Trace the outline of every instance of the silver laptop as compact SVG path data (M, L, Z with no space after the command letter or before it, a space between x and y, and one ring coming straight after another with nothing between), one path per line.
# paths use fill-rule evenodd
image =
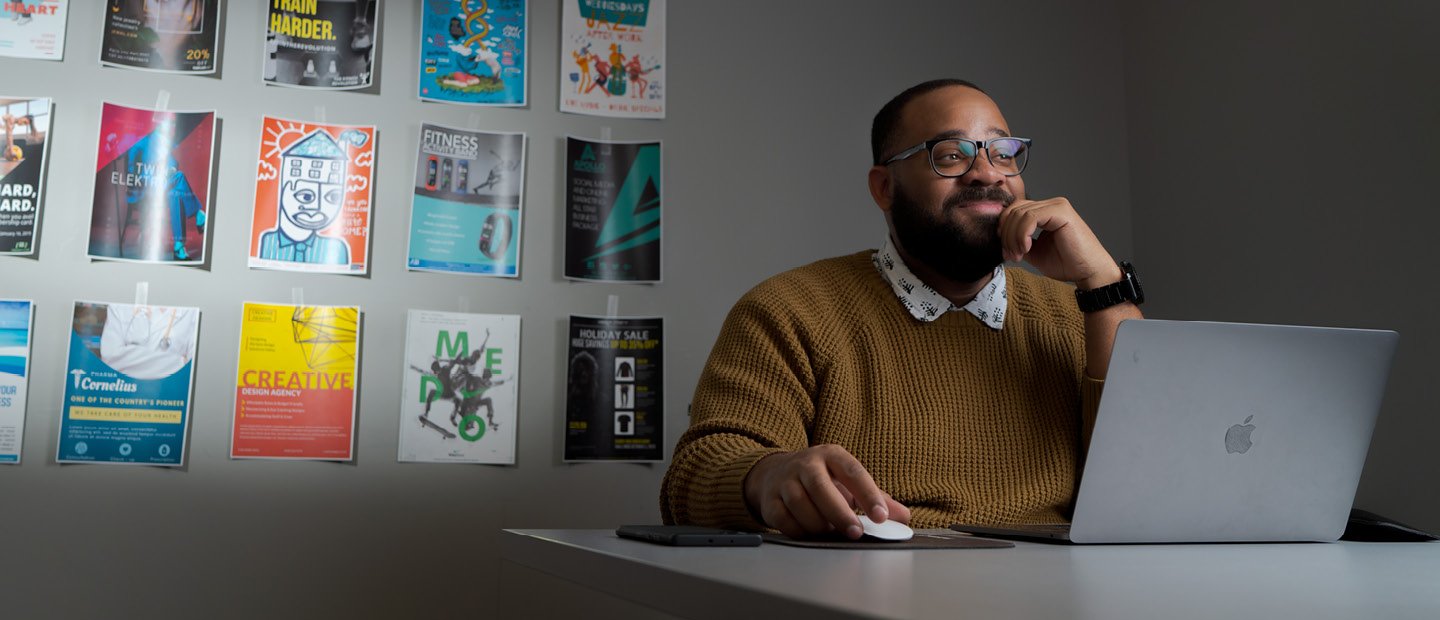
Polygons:
M957 524L954 529L982 535L1088 543L1141 543L1311 541L1336 541L1345 530L1399 336L1393 331L1157 320L1122 321L1114 345L1108 375L1069 527L987 527Z

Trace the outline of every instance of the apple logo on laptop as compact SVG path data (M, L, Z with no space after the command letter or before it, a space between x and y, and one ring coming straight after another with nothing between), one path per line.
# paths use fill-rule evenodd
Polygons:
M1252 446L1251 433L1256 429L1255 425L1249 424L1254 416L1250 415L1240 424L1236 424L1229 427L1226 433L1225 440L1225 445L1227 453L1246 453Z

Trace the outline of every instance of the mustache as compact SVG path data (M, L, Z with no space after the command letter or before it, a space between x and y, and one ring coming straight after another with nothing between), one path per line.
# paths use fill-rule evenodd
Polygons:
M1013 195L998 187L992 186L966 186L945 199L943 206L947 209L961 207L964 203L987 201L1000 202L1003 206L1008 207L1016 200Z

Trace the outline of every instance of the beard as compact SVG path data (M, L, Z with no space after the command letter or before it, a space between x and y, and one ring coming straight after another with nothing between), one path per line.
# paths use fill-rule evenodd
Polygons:
M965 203L977 201L997 201L1007 207L1015 201L1014 196L997 187L983 187L967 186L945 199L939 214L933 214L896 184L894 192L891 214L897 240L910 256L947 278L959 282L974 282L993 272L1003 261L1002 245L998 233L999 215L985 215L974 218L970 224L963 224L945 216L952 209L961 209Z

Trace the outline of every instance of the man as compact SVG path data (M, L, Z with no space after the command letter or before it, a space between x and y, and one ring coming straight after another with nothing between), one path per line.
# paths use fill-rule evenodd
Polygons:
M853 539L862 535L856 509L879 523L891 518L919 527L943 527L956 522L1058 522L1066 520L1076 484L1079 453L1094 418L1116 328L1122 319L1139 318L1132 271L1117 264L1065 198L1030 200L1020 174L1028 158L1029 140L1013 138L996 104L975 85L959 80L938 80L917 85L895 97L874 118L869 188L890 229L882 249L829 259L781 274L752 289L731 310L696 389L690 429L681 437L660 494L665 522L751 529L770 527L792 536L838 533ZM1027 262L1043 275L1000 266L1004 260ZM1079 301L1099 309L1082 313Z

